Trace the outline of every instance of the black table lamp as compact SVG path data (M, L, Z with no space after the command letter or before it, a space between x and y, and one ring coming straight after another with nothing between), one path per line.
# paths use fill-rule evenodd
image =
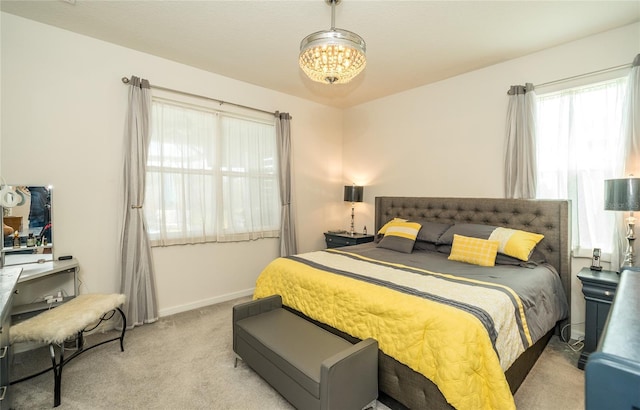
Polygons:
M351 222L350 233L353 237L355 233L354 224L354 212L355 202L363 202L363 186L351 185L353 186L344 186L344 202L351 202L352 206L351 211Z
M633 248L635 239L634 231L635 225L635 218L632 212L640 210L640 178L626 178L605 180L605 210L622 211L630 212L630 216L626 219L627 225L627 247L625 253L625 257L622 266L633 266L634 260L634 252Z

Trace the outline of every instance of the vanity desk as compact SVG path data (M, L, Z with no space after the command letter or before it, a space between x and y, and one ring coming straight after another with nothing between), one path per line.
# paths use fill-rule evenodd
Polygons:
M10 340L9 333L11 325L11 314L14 291L22 271L22 267L6 267L0 269L0 366L0 410L11 408L10 391L9 387L10 377L9 372L13 352L10 345Z
M11 315L14 323L27 319L43 311L61 304L75 297L78 293L79 283L78 278L79 266L77 259L61 260L22 265L22 271L15 290L15 298ZM44 296L52 296L50 301L44 300ZM61 300L58 300L58 292L61 292Z

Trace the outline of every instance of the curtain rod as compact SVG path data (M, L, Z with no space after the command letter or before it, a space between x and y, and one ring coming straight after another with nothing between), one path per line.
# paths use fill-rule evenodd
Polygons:
M560 79L540 84L534 86L534 88L547 86L564 82L585 77L588 77L594 75L618 70L631 67L634 65L631 63L625 64L607 68L590 72Z
M252 110L254 111L272 115L276 116L276 113L256 108L238 104L216 99L209 97L168 88L154 85L150 85L150 87L156 89L175 93L187 96L192 97L213 101L221 105L230 105L236 107ZM127 77L122 77L122 82L127 85L131 80Z

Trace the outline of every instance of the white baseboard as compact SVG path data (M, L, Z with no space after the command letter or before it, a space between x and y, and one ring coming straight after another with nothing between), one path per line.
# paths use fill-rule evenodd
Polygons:
M253 288L244 290L197 301L192 303L172 307L159 310L159 316L162 317L171 315L207 306L224 302L246 296L251 296L254 292L255 288Z

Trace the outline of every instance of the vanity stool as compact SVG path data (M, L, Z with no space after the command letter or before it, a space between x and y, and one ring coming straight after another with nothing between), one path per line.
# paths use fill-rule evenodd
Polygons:
M61 400L61 381L63 366L80 354L93 348L109 342L119 340L121 351L124 351L123 343L126 327L126 318L124 312L119 308L125 303L125 294L82 294L59 306L46 311L11 327L10 332L11 343L22 342L48 343L52 362L52 366L44 370L10 383L14 384L27 380L52 370L54 374L54 407L60 406ZM122 319L122 330L119 336L97 343L88 347L84 346L84 333L94 330L103 322L109 320L114 317L117 311ZM77 349L68 357L64 358L64 342L75 338ZM59 347L59 352L56 356L55 345Z

